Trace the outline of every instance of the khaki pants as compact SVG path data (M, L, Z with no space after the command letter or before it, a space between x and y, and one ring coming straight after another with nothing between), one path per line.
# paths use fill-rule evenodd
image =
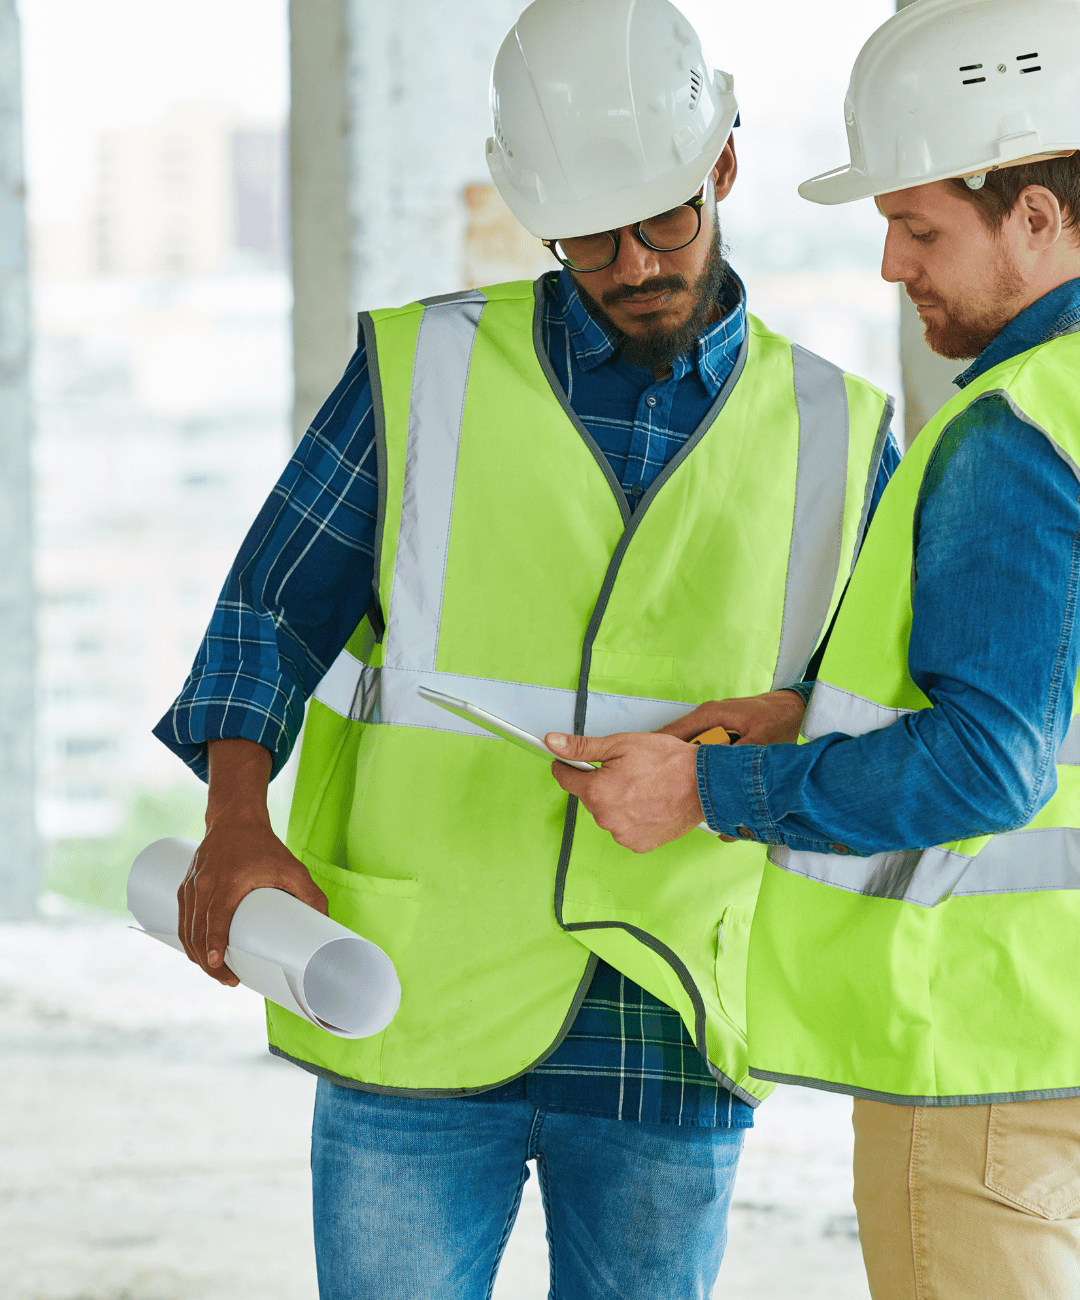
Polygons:
M873 1300L1077 1300L1080 1296L1080 1097L1054 1100L946 1107L909 1107L855 1099L854 1193L863 1253Z

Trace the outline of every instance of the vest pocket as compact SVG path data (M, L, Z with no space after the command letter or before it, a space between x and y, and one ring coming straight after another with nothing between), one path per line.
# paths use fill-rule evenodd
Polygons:
M1075 1218L1080 1207L1080 1097L1035 1101L990 1104L989 1111L985 1183L988 1188L1014 1205L1047 1220Z
M391 878L371 875L342 868L325 861L303 849L298 855L307 867L314 881L327 895L331 918L382 948L395 964L408 945L416 920L415 894L419 883L415 877Z
M750 908L731 905L724 909L717 927L715 969L715 982L721 1006L728 1019L745 1034L746 1027L746 977L748 942L753 913Z

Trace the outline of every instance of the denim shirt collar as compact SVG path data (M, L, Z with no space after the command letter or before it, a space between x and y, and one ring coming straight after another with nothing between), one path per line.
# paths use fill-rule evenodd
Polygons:
M677 381L694 368L711 397L715 397L731 372L731 364L745 337L747 322L745 285L729 266L724 291L726 312L721 319L709 325L699 338L695 352L675 358L672 378ZM568 270L564 269L549 282L555 305L563 313L570 342L578 364L585 371L594 370L616 355L615 344L607 332L589 313Z
M1072 331L1080 322L1080 279L1074 279L1060 285L1019 313L984 350L971 366L953 381L962 389L993 367L1037 346Z

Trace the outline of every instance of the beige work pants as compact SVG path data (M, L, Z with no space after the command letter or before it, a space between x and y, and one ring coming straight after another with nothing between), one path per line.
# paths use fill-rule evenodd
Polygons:
M854 1193L861 1243L873 1300L1080 1300L1080 1097L1054 1100L945 1107L909 1107L855 1099Z

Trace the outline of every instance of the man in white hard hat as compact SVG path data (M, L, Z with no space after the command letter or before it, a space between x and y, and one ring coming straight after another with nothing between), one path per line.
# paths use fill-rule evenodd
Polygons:
M873 34L856 61L846 107L852 164L804 183L803 196L826 204L873 197L887 224L882 276L903 286L919 310L929 346L947 358L976 358L957 380L961 390L920 434L885 494L836 622L801 730L808 744L694 748L683 741L712 725L749 730L768 701L741 700L703 706L664 735L564 741L561 753L605 764L594 776L559 765L558 777L623 844L645 851L707 818L714 830L771 845L754 924L748 975L751 1074L854 1095L855 1200L874 1300L945 1297L949 1300L1047 1300L1080 1295L1080 711L1078 706L1080 542L1080 6L1075 0L919 0Z
M488 1297L531 1159L538 1161L547 1212L554 1288L561 1297L679 1298L710 1293L722 1256L732 1181L744 1130L773 1085L750 1078L745 1043L745 952L765 851L698 833L669 852L660 877L599 834L551 780L546 763L430 703L431 691L478 706L531 730L662 726L704 696L768 693L771 705L747 738L768 741L802 716L799 683L835 612L893 452L885 447L892 404L878 390L780 338L747 314L743 286L725 262L716 210L736 181L733 80L708 66L694 30L666 0L540 0L524 12L495 59L488 163L501 195L530 231L547 242L565 269L530 284L508 284L363 315L361 345L244 542L187 685L156 733L210 782L206 837L181 893L181 933L190 956L221 983L236 983L222 959L238 899L260 885L285 889L377 942L394 961L403 988L399 1013L380 1035L349 1041L269 1005L271 1049L319 1076L313 1139L315 1242L323 1300ZM265 787L293 746L310 697L287 848L271 833Z

